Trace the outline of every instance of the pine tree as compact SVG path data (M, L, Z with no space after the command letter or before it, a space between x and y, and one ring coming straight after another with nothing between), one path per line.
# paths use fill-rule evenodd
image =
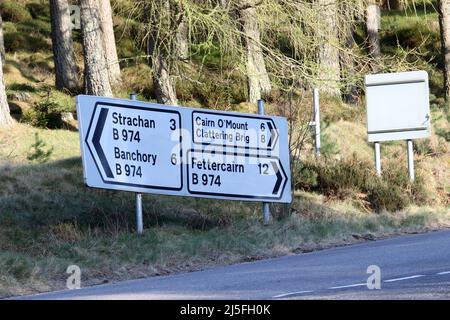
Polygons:
M105 96L112 96L112 92L108 72L103 43L102 34L100 27L98 0L80 0L81 18L81 23L83 42L85 69L85 92L90 95Z
M249 102L255 102L260 99L265 95L269 95L272 88L267 72L262 49L260 41L261 41L256 8L256 2L252 0L240 0L238 10L242 26L246 48L246 68L249 90Z
M76 90L78 86L77 79L77 68L75 62L73 47L72 34L70 20L69 5L67 0L50 0L50 3L52 38L53 56L55 65L55 77L56 87L61 90L66 89L70 91Z
M444 91L447 100L450 95L450 0L439 0L439 21L440 25L441 47L444 67L443 71L444 81Z
M110 0L99 0L99 9L100 27L102 31L102 36L104 48L104 51L106 55L107 66L111 85L117 85L121 80L121 74L114 33L112 15L112 11L111 7Z
M10 115L9 105L8 105L3 75L3 66L1 58L0 60L0 127L3 127L11 124L12 123L12 119Z

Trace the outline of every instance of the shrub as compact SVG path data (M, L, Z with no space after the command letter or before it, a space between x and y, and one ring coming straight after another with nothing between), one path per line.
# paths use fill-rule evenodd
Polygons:
M322 122L321 125L321 133L320 138L321 146L320 151L323 156L331 156L337 154L339 151L336 141L336 140L331 137L330 136L326 131L326 129L329 125L329 123ZM312 136L313 141L314 139L313 132L311 132Z
M39 163L44 163L48 161L53 151L53 148L47 148L47 146L45 142L40 138L38 133L36 131L35 136L35 141L31 146L30 150L27 155L27 159L30 161L35 161Z
M26 110L23 115L22 121L34 126L42 128L60 128L64 126L64 123L62 119L62 113L67 112L75 112L75 104L72 97L61 92L51 90L47 92L47 97L35 105L33 109Z
M2 269L2 273L12 275L15 279L20 280L24 280L30 277L32 273L32 264L30 260L24 256L20 255L15 256L11 254L2 254L1 260L3 260L1 264Z
M392 212L398 211L403 209L411 204L412 200L410 194L400 186L397 185L382 179L377 178L375 181L368 186L366 191L367 195L367 199L371 206L374 211L379 212L385 210Z
M419 175L413 185L409 180L407 172L400 164L394 162L385 165L382 177L376 176L373 164L368 162L359 160L355 155L349 159L344 159L340 160L323 158L318 161L307 161L298 166L298 172L293 173L295 178L294 187L298 189L309 190L320 192L329 197L362 201L368 204L371 209L377 212L385 210L392 212L403 209L413 203L422 204L429 200L424 183Z
M305 166L296 172L294 184L294 188L297 189L312 190L318 187L318 174L316 169Z

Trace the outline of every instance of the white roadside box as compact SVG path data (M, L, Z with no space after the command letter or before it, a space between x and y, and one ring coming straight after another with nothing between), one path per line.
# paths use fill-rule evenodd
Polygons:
M374 142L375 152L375 163L377 174L381 175L380 144L381 141L399 140L406 140L408 153L408 166L410 179L414 181L413 148L413 139L429 137L430 133L430 116L429 97L428 74L424 71L414 71L410 72L368 75L365 77L366 97L368 142Z
M376 142L394 140L405 140L428 137L430 134L430 119L428 77L426 71L415 71L398 73L367 75L365 78L367 113L368 142Z

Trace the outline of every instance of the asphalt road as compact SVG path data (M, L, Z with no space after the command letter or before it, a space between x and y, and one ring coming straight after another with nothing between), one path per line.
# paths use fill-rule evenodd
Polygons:
M21 299L245 299L450 299L450 230L414 235L409 235L320 251L222 267L211 268L203 271L148 278L73 290L62 291L25 297ZM369 275L366 268L371 265L379 266L381 273L381 289L368 289L367 282Z

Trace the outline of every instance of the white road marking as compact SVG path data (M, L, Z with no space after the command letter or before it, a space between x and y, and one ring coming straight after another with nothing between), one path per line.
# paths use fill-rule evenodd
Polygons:
M424 275L413 275L413 276L398 278L390 279L388 280L384 280L384 282L393 282L406 280L422 277L424 277Z
M440 272L436 274L438 275L443 275L450 274L450 271L443 271L445 272Z
M349 288L354 287L367 286L367 283L359 283L357 284L345 285L341 286L337 286L328 288L329 289L336 289Z
M307 291L303 291L293 292L287 293L274 296L271 298L280 298L289 296L302 294L307 293L311 293L314 291L310 291L306 290Z

